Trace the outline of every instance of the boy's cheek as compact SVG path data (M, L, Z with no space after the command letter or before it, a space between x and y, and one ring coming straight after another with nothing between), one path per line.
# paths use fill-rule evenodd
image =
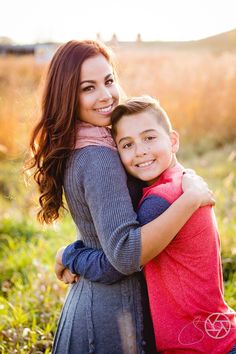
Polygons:
M122 162L125 169L129 174L137 178L139 178L139 176L133 166L132 163L128 162L130 161L124 160Z
M130 164L129 159L126 155L125 153L120 153L119 152L122 163L127 170L130 168Z
M129 150L119 150L118 148L118 152L120 156L122 163L126 171L130 174L136 177L138 177L135 172L133 166L133 157L131 155L131 151Z

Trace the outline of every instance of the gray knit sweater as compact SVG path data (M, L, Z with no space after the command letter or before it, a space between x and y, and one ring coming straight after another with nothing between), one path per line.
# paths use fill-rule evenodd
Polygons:
M86 246L103 249L108 259L115 268L122 273L128 275L115 284L107 285L90 281L81 277L79 282L71 286L61 314L54 342L53 353L60 354L84 354L88 353L105 354L130 354L145 353L145 343L143 339L143 317L141 301L140 259L141 245L140 228L136 218L127 186L126 175L116 152L106 147L89 146L82 149L73 151L65 173L64 188L67 201L71 214L78 229L78 238L82 239Z

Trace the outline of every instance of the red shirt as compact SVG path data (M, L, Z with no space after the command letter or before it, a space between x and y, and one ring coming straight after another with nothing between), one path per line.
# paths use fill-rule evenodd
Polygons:
M220 243L213 209L208 206L198 209L192 216L168 246L154 259L147 264L144 269L148 290L151 312L155 335L157 350L167 354L172 353L176 354L185 352L189 354L195 353L216 354L228 353L236 343L236 329L235 314L224 301L223 294L222 268L220 257ZM148 212L147 207L151 200L161 198L172 204L182 193L181 183L182 179L182 167L178 163L176 166L165 171L153 185L144 189L139 211L140 216Z

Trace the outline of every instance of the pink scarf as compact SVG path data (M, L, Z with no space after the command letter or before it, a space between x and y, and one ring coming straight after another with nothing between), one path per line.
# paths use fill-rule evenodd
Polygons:
M110 148L116 151L117 150L116 145L112 137L110 128L106 127L100 127L84 122L80 121L77 125L76 142L75 149L79 149L84 147L93 145L98 146L105 146Z

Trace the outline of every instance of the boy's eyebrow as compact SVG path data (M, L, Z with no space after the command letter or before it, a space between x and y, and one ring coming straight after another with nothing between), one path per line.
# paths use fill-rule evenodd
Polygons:
M123 141L125 140L132 139L131 137L123 137L125 138L121 138L118 142L118 145Z
M141 134L153 132L157 132L156 131L155 129L148 129L146 130L141 132ZM121 138L118 142L119 145L123 140L131 139L133 138L128 136L126 137Z
M81 85L85 83L94 83L97 81L93 80L83 80L85 81L81 81L80 84ZM104 79L105 80L106 80L114 74L111 73L107 75L106 75Z
M157 132L157 130L155 129L148 129L144 131L140 134L152 132Z

